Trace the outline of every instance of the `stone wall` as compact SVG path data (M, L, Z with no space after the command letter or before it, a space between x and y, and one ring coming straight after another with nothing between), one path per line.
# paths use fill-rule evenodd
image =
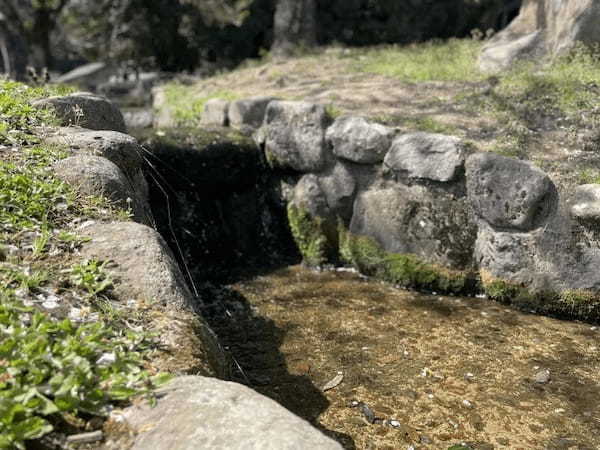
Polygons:
M600 245L594 234L597 227L600 185L585 186L561 198L552 180L531 163L479 151L455 137L428 133L402 133L361 117L345 116L332 120L321 105L273 100L266 105L262 124L254 133L254 138L275 172L288 174L288 182L281 187L287 201L290 227L306 263L315 266L343 263L351 264L361 271L402 286L429 291L452 293L484 293L491 297L530 310L586 319L598 319L600 315L600 275L596 269L600 261ZM205 117L211 117L212 103L207 103ZM228 109L218 102L219 115ZM246 108L254 99L243 99ZM250 122L236 126L250 127ZM234 101L228 110L237 107Z

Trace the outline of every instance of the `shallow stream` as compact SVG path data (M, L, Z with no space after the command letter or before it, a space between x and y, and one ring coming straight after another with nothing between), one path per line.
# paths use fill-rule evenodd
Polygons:
M212 325L241 367L235 379L272 398L325 431L350 449L445 449L464 442L474 449L595 449L600 447L600 327L523 313L485 299L434 296L405 291L346 272L316 272L296 265L215 289L213 307L226 309L226 314L213 314ZM324 392L321 388L342 373L342 383Z

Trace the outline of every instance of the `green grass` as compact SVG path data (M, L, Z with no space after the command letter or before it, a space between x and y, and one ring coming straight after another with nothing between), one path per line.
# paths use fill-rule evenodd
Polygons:
M51 111L34 109L30 105L31 99L64 92L62 88L31 88L15 82L0 79L0 146L6 146L0 154L0 302L0 449L25 448L26 441L37 438L54 430L82 430L91 416L105 417L110 407L133 396L150 392L164 377L152 377L144 368L147 364L146 358L154 343L150 335L131 332L124 324L125 319L103 310L113 282L104 270L106 262L92 260L81 261L75 251L85 240L70 229L75 220L124 220L128 213L114 207L105 197L83 196L54 176L51 167L57 161L69 155L63 148L42 144L36 134L36 127L54 125L56 121ZM50 292L57 297L61 305L71 308L70 299L79 299L77 305L95 310L98 318L92 323L77 323L37 306Z
M226 100L234 100L238 98L234 93L222 90L198 97L194 91L194 86L190 86L179 83L170 83L163 86L166 98L166 108L170 109L179 126L196 125L202 116L204 105L207 101L214 98L218 98Z
M57 122L52 112L48 110L34 108L30 103L33 99L55 95L60 95L68 93L72 91L70 87L59 86L30 87L24 84L0 78L0 145L8 143L10 144L19 143L25 140L27 136L31 136L30 132L33 127L56 124Z
M476 69L476 62L482 44L478 41L463 39L451 39L447 41L435 41L405 46L393 45L370 50L361 57L360 61L356 63L355 68L360 71L388 76L408 82L449 81L476 81L486 77Z
M589 110L598 106L600 91L600 47L592 48L577 46L567 55L557 59L551 64L541 70L535 63L525 63L518 65L513 69L502 76L498 91L500 95L516 98L534 107L543 108L555 108L567 114L572 114L584 110Z
M25 448L25 441L38 438L52 431L57 424L72 422L72 415L105 416L109 413L108 405L125 400L135 395L150 393L151 388L167 379L163 375L152 377L142 369L145 353L149 346L149 340L131 332L122 332L101 322L77 325L67 319L58 321L32 308L24 307L9 289L0 292L0 449Z

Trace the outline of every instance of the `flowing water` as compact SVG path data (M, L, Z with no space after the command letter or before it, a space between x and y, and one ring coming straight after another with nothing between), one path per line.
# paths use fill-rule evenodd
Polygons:
M519 312L489 300L425 295L402 290L346 272L314 272L298 265L215 289L215 305L227 308L226 318L212 320L212 324L245 373L238 372L237 380L272 398L340 441L348 449L445 449L464 442L474 449L600 449L600 329L590 324L565 321ZM344 379L335 387L323 392L322 387L341 373Z

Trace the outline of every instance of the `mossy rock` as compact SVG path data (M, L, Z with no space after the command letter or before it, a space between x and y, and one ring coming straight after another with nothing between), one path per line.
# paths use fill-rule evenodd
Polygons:
M306 210L293 204L289 204L287 208L289 225L294 239L303 258L303 263L312 267L319 267L326 263L333 263L337 261L338 257L338 247L336 227L332 225L328 219L313 216Z
M522 284L496 278L485 272L481 273L481 286L485 294L491 299L523 310L565 318L578 319L589 321L600 321L600 295L593 291L582 289L567 289L560 292L545 290L534 290Z
M413 254L398 254L387 252L373 239L367 236L361 236L355 235L340 227L340 255L343 260L352 264L361 272L394 284L414 289L456 294L471 294L476 292L478 284L476 274L465 270L455 270L423 261Z

